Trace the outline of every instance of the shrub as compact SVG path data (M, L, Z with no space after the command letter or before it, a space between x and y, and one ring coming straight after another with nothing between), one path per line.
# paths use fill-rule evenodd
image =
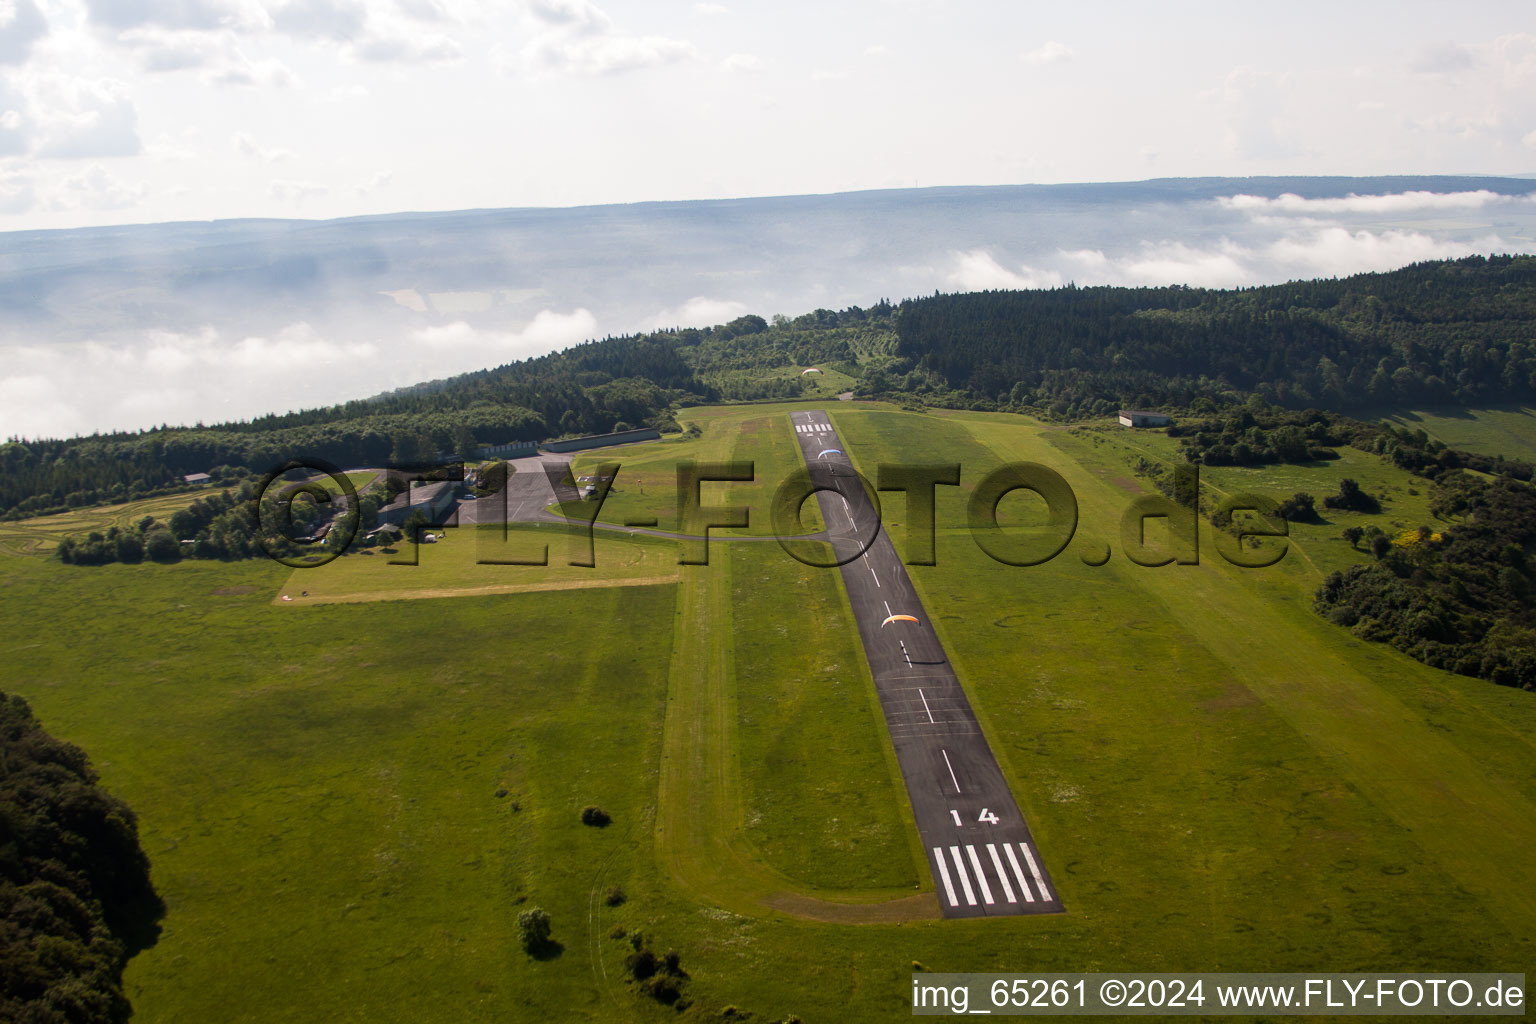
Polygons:
M625 958L625 968L636 981L643 981L650 978L656 974L658 969L658 961L654 954L648 949L640 949Z
M595 806L587 806L582 809L580 813L581 822L586 825L594 827L605 827L611 822L611 818L605 811Z
M1315 506L1315 498L1309 493L1299 492L1278 505L1277 514L1283 519L1294 522L1309 522L1314 521L1318 518Z
M551 922L549 915L541 908L536 907L519 913L517 920L517 928L520 942L526 952L532 955L538 955L550 946Z
M623 889L618 886L611 886L606 890L605 897L605 905L612 907L619 906L625 902L627 897Z
M663 975L654 976L643 986L643 990L653 999L667 1005L671 1005L679 999L681 992L677 983L673 978Z

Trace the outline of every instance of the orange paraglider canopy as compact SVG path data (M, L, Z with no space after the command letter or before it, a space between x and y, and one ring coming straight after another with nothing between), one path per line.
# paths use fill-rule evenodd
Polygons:
M893 614L888 617L881 623L881 627L895 621L904 621L916 623L919 621L916 617L904 614Z

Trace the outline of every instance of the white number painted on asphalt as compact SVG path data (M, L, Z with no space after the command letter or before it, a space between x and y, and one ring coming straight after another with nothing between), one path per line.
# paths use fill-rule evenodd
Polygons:
M958 810L952 809L951 813L957 826L964 826Z
M1000 819L997 815L991 813L984 807L979 814L978 821L993 825L997 824Z

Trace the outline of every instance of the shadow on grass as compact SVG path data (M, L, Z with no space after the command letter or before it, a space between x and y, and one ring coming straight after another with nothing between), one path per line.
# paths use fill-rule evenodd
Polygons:
M530 958L540 961L550 961L560 957L563 953L565 948L562 943L552 940L546 940L535 947L527 951Z

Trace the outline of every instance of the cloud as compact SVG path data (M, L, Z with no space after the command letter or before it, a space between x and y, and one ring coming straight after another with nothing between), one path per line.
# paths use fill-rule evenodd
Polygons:
M288 0L270 11L272 21L277 30L292 36L347 42L362 36L368 21L368 12L365 6L357 0Z
M1390 215L1431 211L1461 211L1478 210L1493 204L1509 202L1532 202L1532 197L1510 197L1487 190L1455 193L1435 193L1427 191L1415 191L1378 195L1359 195L1354 193L1341 197L1305 198L1289 193L1273 198L1239 194L1214 200L1218 205L1228 209L1261 214L1274 213L1307 215L1338 214Z
M321 196L329 193L329 188L322 184L307 181L290 179L275 179L269 183L268 194L273 199L302 203L304 200Z
M131 156L143 150L137 131L137 111L124 83L113 79L88 79L52 72L27 76L24 85L36 130L38 156L71 159Z
M697 14L707 16L712 16L725 14L729 12L729 8L721 4L713 2L697 2L693 4L693 11Z
M539 22L564 29L589 34L607 33L612 27L611 19L603 12L588 0L529 0L527 7L530 14Z
M519 331L481 330L461 320L419 329L411 333L412 351L424 351L431 355L433 365L450 359L451 372L499 365L548 353L595 337L598 329L595 317L584 307L564 315L548 309L541 311Z
M540 69L580 75L601 76L663 66L697 58L697 54L690 42L659 36L636 36L606 35L593 38L556 39L547 37L535 40L525 52L531 64Z
M751 54L733 53L721 61L719 65L720 70L727 72L748 72L761 70L764 64L761 58Z
M46 202L50 209L65 211L70 210L105 211L129 208L139 203L147 193L147 188L141 183L132 183L108 171L101 164L93 163L82 170L66 175L51 183L46 193Z
M233 146L242 155L269 163L275 163L290 159L295 155L292 151L282 147L267 149L257 145L250 135L244 132L237 132L232 139Z
M213 84L251 87L258 86L286 87L298 85L298 78L283 61L272 58L253 60L237 49L212 68L205 79Z
M113 337L72 343L0 341L0 432L11 435L64 437L154 423L185 424L237 419L363 397L417 382L536 356L599 336L596 320L586 308L564 313L544 309L519 331L481 331L461 321L404 334L394 331L338 336L301 321L261 335L230 332L209 326L189 331L145 329Z
M1075 51L1058 41L1052 40L1035 49L1023 54L1023 59L1030 64L1042 65L1066 62L1071 60L1075 55Z
M371 35L355 43L349 51L355 58L367 62L412 64L457 62L464 54L457 41L439 34L402 34Z
M1204 95L1216 98L1223 109L1226 147L1231 154L1244 159L1271 160L1291 158L1302 154L1292 137L1293 129L1285 115L1286 101L1294 93L1290 75L1265 72L1241 66L1231 70L1220 88Z
M48 22L33 0L0 0L0 65L25 63L30 55L33 44L48 33Z
M962 291L976 291L1002 289L1036 289L1056 287L1065 282L1060 274L1050 270L1038 270L1023 265L1017 272L1003 266L987 251L979 249L954 254L956 263L948 275L948 282Z
M1536 251L1536 243L1515 243L1492 234L1477 238L1438 239L1425 232L1409 230L1369 231L1337 226L1324 226L1291 231L1267 241L1241 243L1226 239L1205 246L1173 241L1144 241L1124 252L1108 253L1101 250L1058 250L1046 265L1021 265L1015 270L1003 265L983 249L956 253L947 275L950 284L965 290L996 288L1050 288L1069 280L1081 285L1156 286L1186 284L1193 286L1224 288L1391 270L1417 261L1451 259L1477 254Z
M1472 53L1466 48L1453 43L1442 43L1421 48L1410 60L1408 69L1417 74L1449 74L1470 69L1475 66L1476 61Z
M403 15L420 21L440 23L455 20L445 6L438 0L395 0L395 6Z
M357 195L364 196L387 186L391 183L393 176L391 170L385 169L377 172L364 181L357 184L354 189Z
M615 31L611 19L588 0L529 0L525 6L536 35L524 46L521 55L523 66L531 70L591 76L617 74L698 59L697 51L689 41L656 35L637 36ZM493 50L493 58L503 70L509 69L504 54Z
M93 23L109 29L124 30L148 26L170 29L212 30L223 28L262 28L270 24L266 12L258 0L84 0L88 15Z
M1536 149L1536 130L1534 130L1522 137L1522 142L1525 146Z
M748 312L749 308L746 304L733 300L725 300L696 296L678 306L662 310L653 316L642 329L663 329L675 327L702 327L725 323Z

